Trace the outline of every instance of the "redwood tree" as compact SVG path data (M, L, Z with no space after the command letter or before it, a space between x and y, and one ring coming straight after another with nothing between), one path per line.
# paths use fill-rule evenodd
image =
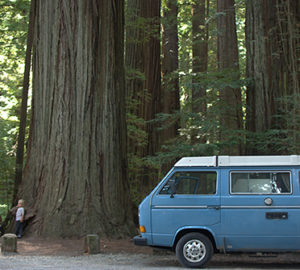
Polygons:
M177 21L178 9L177 0L168 0L164 9L163 16L164 16L162 36L162 51L163 55L162 68L163 79L162 94L162 112L170 115L169 119L168 119L166 124L167 128L163 130L162 135L162 141L167 143L167 141L175 138L178 134L179 122L178 117L174 119L170 116L180 110L179 97L179 88L178 65L178 30Z
M241 91L239 87L232 87L233 81L237 82L239 78L239 65L238 50L235 17L235 0L217 0L217 10L219 14L217 20L217 25L218 37L217 46L218 68L224 78L224 87L221 87L220 92L220 102L221 106L220 117L220 141L224 146L222 152L224 154L241 154L241 142L230 142L232 137L233 133L241 129L242 123Z
M29 224L29 230L38 234L56 236L76 236L88 233L98 233L113 236L129 234L133 229L131 206L128 189L126 149L125 101L125 85L123 59L124 0L95 0L91 1L77 0L36 0L36 19L34 35L33 72L33 94L32 117L30 136L24 179L19 192L19 197L25 198L27 209L33 216Z

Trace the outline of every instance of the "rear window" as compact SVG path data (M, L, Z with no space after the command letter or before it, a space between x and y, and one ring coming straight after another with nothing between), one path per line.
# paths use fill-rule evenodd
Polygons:
M185 171L179 172L174 173L163 187L159 194L172 194L172 185L175 192L175 194L201 195L210 194L216 194L216 189L217 173L212 171L208 172L209 171L203 172L192 172Z
M290 172L231 172L231 186L230 186L232 194L286 194L291 193L291 176Z

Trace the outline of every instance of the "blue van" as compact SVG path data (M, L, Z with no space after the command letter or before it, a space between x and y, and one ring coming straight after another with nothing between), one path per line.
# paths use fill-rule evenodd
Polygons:
M176 256L181 264L186 267L200 267L209 261L214 252L278 252L295 251L300 250L300 155L290 156L222 156L200 157L186 157L179 160L169 172L139 206L139 213L140 235L134 238L134 244L168 248L176 252Z

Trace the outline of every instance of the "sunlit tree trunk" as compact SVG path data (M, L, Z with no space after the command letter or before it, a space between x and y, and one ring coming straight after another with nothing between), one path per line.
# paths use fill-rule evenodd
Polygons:
M13 205L16 205L18 200L17 195L19 186L22 181L23 171L24 155L25 141L27 118L27 109L29 88L30 76L31 65L32 51L33 42L34 28L36 8L36 0L32 0L30 10L28 30L27 37L27 44L26 49L25 66L23 83L21 109L19 130L18 137L18 141L16 153L16 163L15 178L13 198Z
M91 1L77 0L37 0L33 63L33 94L32 119L28 155L23 182L18 195L26 200L26 207L34 216L29 225L28 230L38 234L56 236L80 236L89 233L98 233L115 237L133 232L131 205L128 188L126 148L125 101L125 85L123 59L123 0L95 0Z

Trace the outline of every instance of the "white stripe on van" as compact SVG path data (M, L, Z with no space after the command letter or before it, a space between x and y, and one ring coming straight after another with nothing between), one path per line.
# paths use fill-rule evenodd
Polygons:
M152 208L159 209L183 209L181 208L186 209L206 209L209 207L207 206L152 206Z
M157 209L212 209L216 208L227 209L300 209L300 206L161 206L157 205L159 206L152 206L152 208Z

